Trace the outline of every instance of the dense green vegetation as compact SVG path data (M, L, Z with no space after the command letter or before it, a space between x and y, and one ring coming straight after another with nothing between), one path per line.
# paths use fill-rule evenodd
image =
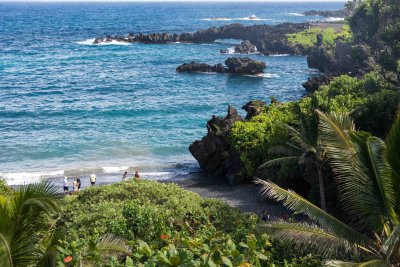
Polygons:
M355 9L354 13L349 20L350 25L357 42L364 43L368 45L372 50L373 55L379 64L383 75L388 79L395 83L399 84L400 80L400 22L399 18L400 10L400 6L398 0L369 0L358 3L358 8Z
M400 262L400 186L400 178L399 174L400 154L399 148L400 136L400 116L394 123L388 135L386 142L366 132L357 131L349 115L327 114L319 112L318 138L324 152L329 159L329 163L335 173L334 177L338 187L339 198L347 215L351 218L352 227L348 226L295 193L283 189L271 182L258 180L264 187L263 194L278 201L283 201L284 205L297 212L306 214L309 218L318 223L318 226L305 223L296 223L274 222L268 224L268 229L279 239L298 244L300 249L310 246L321 254L329 257L338 258L337 253L341 252L340 260L345 258L364 261L362 266L398 266ZM346 262L330 261L327 265L342 266L348 266Z
M252 214L245 214L236 209L232 208L220 201L202 198L196 194L187 191L174 184L161 184L156 182L131 180L131 181L105 186L88 188L77 195L68 196L57 203L53 188L47 184L31 185L29 191L36 192L37 188L46 188L42 194L32 194L26 202L16 201L30 210L30 205L38 204L41 208L31 216L37 216L40 220L26 217L31 228L23 228L17 220L17 234L29 240L24 249L30 253L22 257L23 261L28 255L34 255L28 261L22 262L18 253L18 242L7 236L12 248L12 264L8 259L4 244L0 242L0 266L7 266L147 266L320 266L320 260L306 253L301 256L287 246L272 240L263 232L259 218ZM19 191L8 197L1 211L6 213L14 199L24 195ZM3 221L4 227L0 228L0 234L8 234L7 229L16 215L11 214L9 220ZM35 234L30 236L32 229L36 229Z
M329 28L323 30L314 28L288 37L293 44L310 47L316 44L318 35L322 36L323 46L333 46L337 40L370 46L374 58L379 64L378 72L372 72L361 77L339 76L310 95L295 102L281 103L274 100L258 115L247 121L236 122L230 132L229 142L240 154L246 176L263 178L257 180L263 187L264 196L281 202L296 214L301 213L309 218L300 224L292 220L263 222L254 214L245 214L217 200L204 199L173 184L133 180L106 186L88 188L79 194L60 198L48 182L24 186L15 191L0 179L0 266L223 266L347 266L400 266L400 117L396 117L400 101L400 88L399 4L394 0L354 0L348 4L355 13L349 20L354 39L346 26L339 33ZM351 262L364 262L359 265Z
M317 44L317 36L320 35L322 36L322 44L329 46L333 46L339 40L343 42L351 41L352 36L349 25L343 25L340 30L335 30L334 28L330 27L323 29L316 27L297 33L287 34L288 41L294 45L300 45L306 48L309 48Z

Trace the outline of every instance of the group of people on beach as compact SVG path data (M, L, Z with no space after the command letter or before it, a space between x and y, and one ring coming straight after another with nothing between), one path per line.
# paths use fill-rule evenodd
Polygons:
M64 194L66 194L80 192L81 186L81 181L79 177L78 176L74 178L72 185L72 189L73 189L70 193L69 189L68 178L69 177L65 176L63 182L63 186ZM96 174L94 173L92 173L89 177L90 182L91 186L95 186L97 178ZM122 181L127 181L128 179L128 173L129 172L125 171L122 177ZM135 179L139 179L140 177L138 170L137 172L136 170L134 175Z
M75 177L73 181L73 192L79 192L81 187L81 181L79 177ZM66 194L70 193L69 190L68 178L69 177L65 176L63 182L63 186L64 194ZM91 184L94 185L96 177L93 173L90 177L91 182L92 180L92 175L94 175L94 183Z

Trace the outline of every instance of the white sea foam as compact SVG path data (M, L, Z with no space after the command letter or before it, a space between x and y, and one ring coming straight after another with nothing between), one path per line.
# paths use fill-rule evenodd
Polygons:
M234 54L235 52L235 48L233 47L228 48L226 49L226 53L220 53L223 54Z
M117 166L115 167L102 167L102 171L105 173L119 173L123 171L125 171L129 169L129 166Z
M235 18L228 18L224 17L218 18L204 18L200 20L207 21L271 21L274 19L264 18L253 17L249 16L251 17Z
M20 172L0 173L0 177L5 179L9 185L18 185L37 182L41 181L42 179L46 179L46 178L63 176L64 174L64 170L58 170L56 171L51 171L45 172L47 171L35 172Z
M268 56L275 57L283 57L290 56L290 54L273 54L275 55L270 55Z
M121 41L113 40L109 42L103 42L96 44L93 43L95 39L93 38L89 39L82 41L75 42L78 44L83 45L130 45L131 43Z
M265 73L261 74L262 77L267 78L279 78L280 76L278 74L274 73Z
M344 18L338 17L329 17L323 20L329 22L344 21Z
M289 13L289 15L294 16L306 16L304 14L298 13Z
M96 38L90 38L92 39L87 39L83 41L80 41L76 42L77 44L84 45L93 45L93 43L95 39Z
M242 76L257 78L276 78L281 77L277 74L271 73L260 73L262 74L250 75L244 75Z

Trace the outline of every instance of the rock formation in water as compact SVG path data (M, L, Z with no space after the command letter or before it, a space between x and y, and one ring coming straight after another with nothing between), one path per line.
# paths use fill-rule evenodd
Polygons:
M201 73L208 73L212 72L221 73L225 73L227 70L225 66L221 64L211 65L205 63L191 62L189 63L185 63L177 67L176 70L178 72L182 72Z
M311 24L305 23L285 23L273 26L269 25L257 25L247 26L237 23L218 27L214 27L204 30L200 30L193 33L171 34L166 33L138 34L131 33L126 36L108 36L94 39L94 44L105 43L114 41L132 43L147 43L158 44L179 42L186 43L211 43L218 39L236 39L247 40L256 47L259 52L267 55L274 54L305 54L306 50L300 46L294 46L290 43L287 40L286 34L299 32L309 28Z
M221 64L211 65L204 63L199 63L195 62L187 63L181 65L176 68L177 73L178 72L205 73L213 72L220 73L242 74L249 75L254 75L258 74L263 73L265 68L266 68L266 64L263 62L255 60L245 57L246 58L234 57L230 57L225 61L226 67Z
M311 10L303 12L302 14L306 16L320 16L326 18L331 17L335 17L344 18L350 15L351 13L351 11L349 9L345 8L344 9L328 11L323 11Z
M243 174L244 167L241 162L240 157L240 152L231 147L228 141L228 137L231 129L235 122L243 120L235 108L228 106L228 113L226 117L222 118L214 116L207 123L207 135L200 140L195 141L189 146L189 150L193 156L199 163L200 167L209 174L219 177L226 177L231 184L235 184L247 182L248 177ZM251 101L242 107L248 112L246 119L250 119L251 117L259 114L267 104L262 101Z
M257 52L257 50L256 46L255 46L250 43L251 42L247 40L242 42L241 43L234 46L233 53L242 54L253 54ZM223 49L219 51L224 54L228 54L231 52L227 49Z
M235 74L245 74L254 75L258 74L263 73L265 68L266 68L266 64L263 62L255 60L249 58L229 57L225 62L225 63L228 68L228 72Z

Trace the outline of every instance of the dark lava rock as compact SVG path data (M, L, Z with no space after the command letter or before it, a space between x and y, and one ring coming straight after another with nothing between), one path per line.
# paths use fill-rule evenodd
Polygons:
M303 15L308 16L321 16L325 18L330 17L337 17L344 18L350 15L351 11L348 9L344 8L344 9L329 11L322 11L312 10L303 12Z
M200 140L195 141L189 146L189 150L193 156L199 163L200 167L208 173L220 177L227 177L232 185L233 184L244 182L244 178L238 173L242 169L240 159L240 154L230 146L227 140L230 130L234 123L242 119L233 107L229 106L227 116L224 118L214 116L207 123L208 134Z
M176 70L178 72L183 72L202 73L206 73L213 72L222 73L226 72L226 69L222 64L212 65L207 64L203 63L192 62L190 63L185 63L177 67Z
M263 62L251 59L252 58L247 58L231 57L226 60L225 63L228 68L228 72L236 74L246 74L253 75L263 73L265 68L266 68L266 64Z
M298 46L294 46L287 41L287 34L299 32L309 28L310 23L285 23L277 25L257 25L247 26L237 23L218 27L214 27L204 30L200 30L193 33L172 34L164 33L139 34L130 33L126 36L110 36L102 38L96 38L94 44L105 42L110 42L114 40L132 43L142 43L161 44L177 42L190 43L212 43L218 39L237 39L248 40L252 45L256 47L259 52L267 55L274 54L299 54L303 55L308 51L304 47ZM249 48L237 48L245 50Z
M330 83L330 82L333 78L333 76L325 75L321 75L323 76L319 76L308 78L308 80L301 85L308 91L306 92L312 93L318 90L320 86L325 85Z
M374 69L375 64L368 47L361 45L356 45L349 43L338 43L333 49L325 46L317 46L312 48L307 58L307 63L310 68L315 68L324 73L334 75L347 74L353 76L359 76L371 71Z
M253 75L263 73L263 71L266 66L264 62L259 61L248 58L231 57L233 58L228 58L225 62L228 68L221 64L211 65L203 63L192 62L183 64L177 67L176 70L178 72L205 73L215 72L220 73L245 74Z
M200 140L194 142L189 146L189 150L193 156L199 163L200 167L209 174L219 177L224 177L228 179L231 184L235 184L249 182L250 178L245 175L245 171L240 158L240 152L231 147L228 141L228 137L232 127L237 121L242 121L241 117L233 107L228 106L228 113L226 117L222 118L214 116L207 123L207 135ZM242 107L247 111L246 119L249 119L257 115L265 109L266 103L259 100L252 100Z
M257 52L257 48L253 45L249 42L251 41L246 40L240 44L235 46L235 53L246 54L252 54Z
M257 52L257 48L248 41L246 41L248 40L244 41L239 44L235 45L234 49L234 53L243 54L253 54ZM230 52L227 50L220 50L220 52L225 54Z
M243 109L247 112L246 118L244 119L249 120L253 117L258 115L264 111L265 111L266 107L266 102L258 100L252 100L244 105L242 108Z

